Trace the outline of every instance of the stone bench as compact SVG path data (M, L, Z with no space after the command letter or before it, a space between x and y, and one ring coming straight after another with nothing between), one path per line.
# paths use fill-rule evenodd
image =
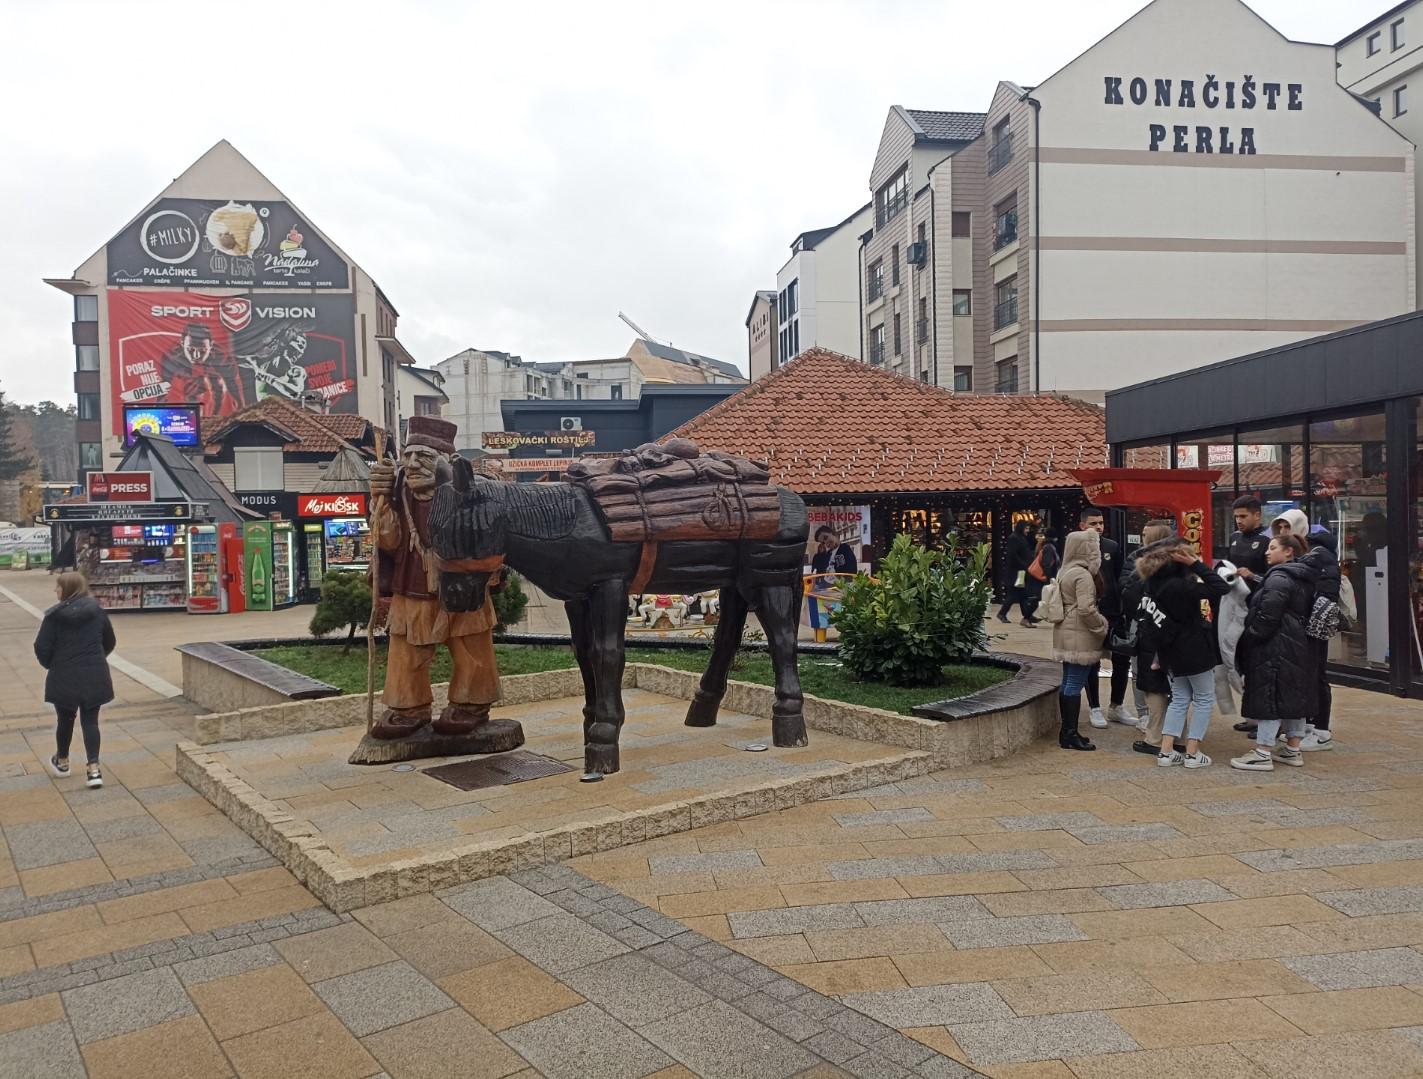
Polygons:
M195 642L176 646L182 657L182 686L184 697L210 712L222 713L260 706L340 696L340 689L226 644L213 642Z

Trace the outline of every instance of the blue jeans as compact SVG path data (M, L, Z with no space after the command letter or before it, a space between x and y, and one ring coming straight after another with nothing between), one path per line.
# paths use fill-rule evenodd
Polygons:
M1082 664L1063 662L1063 679L1059 692L1062 697L1076 697L1082 693L1088 679L1093 673L1095 666L1090 664Z
M1215 681L1213 669L1191 675L1176 675L1171 677L1171 694L1163 728L1164 735L1172 738L1179 737L1187 725L1187 712L1191 713L1187 739L1199 740L1204 737L1208 727L1215 698Z

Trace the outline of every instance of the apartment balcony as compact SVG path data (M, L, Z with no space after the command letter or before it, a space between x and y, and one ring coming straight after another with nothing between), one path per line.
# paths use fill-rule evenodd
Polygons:
M994 330L1000 330L1018 322L1018 305L1017 296L996 304L994 311Z
M929 320L925 318L916 319L915 326L915 339L916 343L923 343L928 341L929 337Z
M870 363L877 366L882 366L885 361L885 344L882 342L871 344L870 348L869 359Z
M867 302L872 302L882 297L885 291L885 281L882 275L870 278L867 284Z
M1016 211L1000 216L996 224L994 238L994 251L1000 250L1017 241L1018 237L1018 221Z

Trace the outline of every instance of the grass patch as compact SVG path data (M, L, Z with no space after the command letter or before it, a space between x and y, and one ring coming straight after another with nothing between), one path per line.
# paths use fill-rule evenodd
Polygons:
M803 691L821 697L908 715L914 705L970 694L1008 680L1014 672L993 666L961 664L946 666L942 679L934 685L909 689L854 681L832 656L800 655L799 666ZM336 686L349 693L364 692L366 683L366 656L364 648L354 648L344 655L339 647L297 645L263 649L253 653L276 663ZM570 668L576 665L570 648L552 646L497 645L495 651L501 676ZM629 648L627 661L655 664L696 672L704 671L709 657L709 650L666 650ZM743 653L736 658L731 679L772 686L774 678L770 657L762 653ZM447 681L451 673L448 653L440 648L432 664L432 681ZM385 648L377 646L376 686L384 682Z

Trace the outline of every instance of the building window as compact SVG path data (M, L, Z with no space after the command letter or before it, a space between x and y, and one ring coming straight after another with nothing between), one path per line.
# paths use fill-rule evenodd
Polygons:
M881 366L885 360L885 326L881 324L872 328L870 332L870 363Z
M891 262L891 284L895 286L899 285L901 280L900 275L900 248L898 244L892 245Z
M1005 119L993 128L992 139L988 155L988 171L991 175L1002 169L1013 159L1013 136L1009 126L1010 121Z
M77 345L76 350L76 371L99 371L99 347L95 345Z
M101 444L94 442L83 442L79 444L80 467L87 470L102 469Z
M1016 199L1016 195L995 207L994 251L999 250L1015 242L1018 238L1018 219Z
M75 295L74 300L74 321L79 322L98 322L98 297L94 295Z
M1381 46L1381 31L1369 35L1366 40L1366 56L1373 56L1380 52Z
M917 225L916 232L916 240L921 244L927 244L927 231L925 222L921 222Z
M968 238L971 234L971 213L967 211L953 211L952 218L951 236L958 238Z
M581 384L576 386L576 399L581 400L584 396L584 388Z
M1393 114L1395 118L1403 115L1408 111L1407 102L1407 86L1403 85L1394 89L1393 94Z
M1015 356L996 363L996 378L995 393L1018 393L1018 366L1017 357Z
M971 366L954 367L954 390L957 392L972 392L972 376L973 370Z
M1016 274L997 285L994 324L995 331L1012 325L1018 321L1017 301L1018 295Z
M100 419L99 408L99 395L95 393L80 393L77 397L77 420L96 420Z
M791 333L791 357L798 355L800 351L799 332L799 321L792 322Z
M954 289L953 294L953 316L970 316L972 312L972 289Z
M893 346L894 354L898 355L902 354L901 316L897 311L893 316L892 322L893 328Z
M611 388L611 399L615 400L619 400L623 399L623 388L621 384L614 384Z
M271 491L284 489L283 460L283 449L279 447L238 447L234 449L235 491Z
M879 259L872 263L867 273L867 299L872 302L883 295L885 286L884 281L884 271L883 260Z
M907 164L899 169L886 184L882 185L876 193L876 222L878 227L882 227L905 209L908 203L909 194L908 185L908 168Z
M787 287L786 291L788 311L787 317L794 316L798 310L798 279L794 279Z
M1405 44L1404 25L1404 19L1399 19L1391 24L1390 30L1391 42L1391 49L1395 51L1403 48Z
M920 297L918 303L918 309L915 327L915 339L917 343L923 343L928 340L929 334L928 302L926 297Z

